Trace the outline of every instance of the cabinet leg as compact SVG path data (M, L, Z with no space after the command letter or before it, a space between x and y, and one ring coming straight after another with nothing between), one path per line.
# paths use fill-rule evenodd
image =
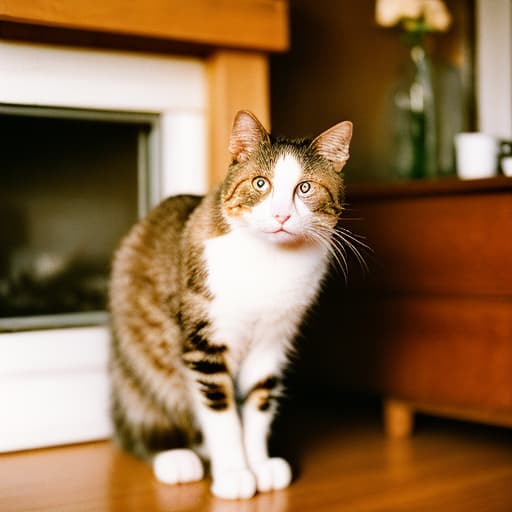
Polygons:
M383 411L384 417L384 426L386 435L390 438L399 439L409 437L412 433L414 426L414 409L406 402L393 399L385 399Z

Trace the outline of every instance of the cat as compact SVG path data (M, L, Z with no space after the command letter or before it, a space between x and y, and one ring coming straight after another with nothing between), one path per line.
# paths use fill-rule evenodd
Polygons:
M110 363L112 416L117 443L123 448L151 462L156 479L170 484L201 480L205 472L203 461L210 461L213 495L230 499L251 498L255 493L288 487L293 476L286 460L269 456L266 442L283 387L282 376L302 319L316 298L336 247L335 230L343 209L344 188L342 170L349 157L352 123L347 121L337 124L313 140L291 140L272 137L250 111L239 111L235 118L229 142L231 161L224 183L204 197L184 195L167 198L132 229L114 256L110 286L110 307L113 330Z

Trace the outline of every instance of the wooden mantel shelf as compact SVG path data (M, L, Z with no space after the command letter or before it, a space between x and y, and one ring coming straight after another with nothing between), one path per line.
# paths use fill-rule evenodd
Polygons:
M3 0L0 3L0 22L16 23L59 28L155 38L204 46L258 50L264 52L285 50L288 46L288 0L146 0L142 2L127 2L123 0L105 0L101 2L92 2L80 0Z

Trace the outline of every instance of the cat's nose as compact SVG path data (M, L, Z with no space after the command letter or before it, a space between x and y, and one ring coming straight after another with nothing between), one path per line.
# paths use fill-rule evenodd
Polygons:
M281 224L285 224L288 219L289 219L291 215L286 213L287 214L281 213L276 213L272 216Z

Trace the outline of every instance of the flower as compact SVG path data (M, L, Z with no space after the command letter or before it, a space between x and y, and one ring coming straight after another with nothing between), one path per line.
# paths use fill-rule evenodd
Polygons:
M411 32L422 31L420 32L446 31L452 22L450 13L443 1L444 0L376 0L376 20L378 24L384 27L390 27L401 24L406 31Z

